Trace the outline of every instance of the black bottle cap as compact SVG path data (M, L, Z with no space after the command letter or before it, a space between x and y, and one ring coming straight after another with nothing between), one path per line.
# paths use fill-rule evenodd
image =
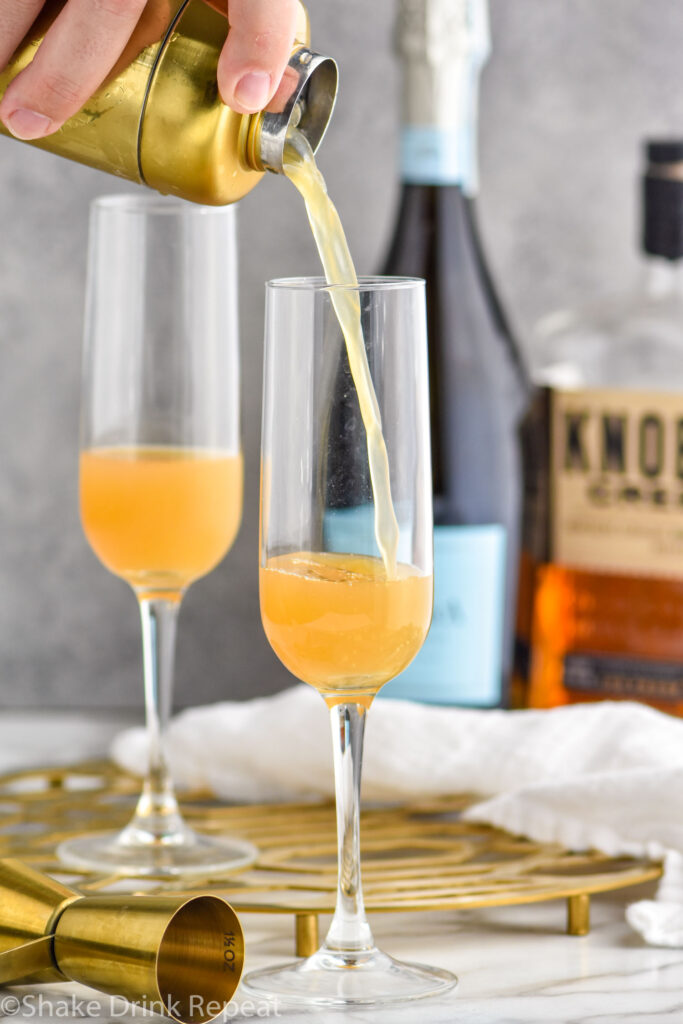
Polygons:
M674 260L683 258L683 140L653 140L646 143L648 165L643 178L643 248L648 254Z
M666 164L683 162L683 140L679 141L675 140L651 140L646 143L646 148L647 160L649 164Z

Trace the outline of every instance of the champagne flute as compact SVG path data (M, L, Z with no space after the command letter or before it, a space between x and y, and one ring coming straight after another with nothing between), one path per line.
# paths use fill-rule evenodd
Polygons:
M361 278L357 288L327 284L321 278L274 280L267 285L261 485L260 601L263 625L272 648L289 671L321 692L330 712L333 739L338 835L338 884L336 909L326 940L317 952L307 960L250 973L244 983L250 992L304 1005L339 1006L403 1001L445 991L457 983L454 975L440 969L398 962L376 948L364 911L359 857L359 804L363 735L366 715L379 688L405 668L421 647L429 628L433 599L431 477L424 281L415 279ZM380 413L389 461L391 490L399 528L396 570L384 566L376 536L366 433L336 312L359 308L365 348Z
M92 834L67 840L57 849L60 859L71 866L130 874L175 874L227 870L252 862L257 850L246 841L198 834L184 822L177 805L163 747L163 734L171 709L176 621L182 598L190 584L213 569L231 547L239 527L242 502L242 460L239 429L239 363L237 326L235 218L233 207L207 208L170 198L142 194L101 197L91 208L82 394L80 470L80 518L89 543L106 568L132 586L139 603L142 627L146 717L149 747L148 773L134 816L123 831Z

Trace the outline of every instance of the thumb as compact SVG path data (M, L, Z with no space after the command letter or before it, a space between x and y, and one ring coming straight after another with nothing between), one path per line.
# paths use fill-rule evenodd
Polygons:
M290 56L294 40L297 11L297 0L230 0L228 13L231 27L218 66L218 84L223 101L239 113L254 113L264 108L276 92Z

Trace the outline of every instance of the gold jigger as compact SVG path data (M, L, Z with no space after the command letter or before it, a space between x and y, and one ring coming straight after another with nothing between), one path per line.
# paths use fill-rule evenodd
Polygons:
M218 896L140 896L118 895L83 896L16 860L0 860L0 986L72 980L164 1013L183 1024L203 1024L222 1012L236 991L243 968L244 942L240 922L230 905Z

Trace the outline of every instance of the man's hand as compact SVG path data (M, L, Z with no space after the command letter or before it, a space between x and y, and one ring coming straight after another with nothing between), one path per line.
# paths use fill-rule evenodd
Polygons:
M33 61L9 85L0 104L0 119L14 136L25 140L37 139L51 134L82 107L105 79L120 58L147 5L147 0L69 0L48 31ZM231 29L219 61L218 84L223 101L240 113L252 113L264 108L277 90L292 49L296 18L296 0L228 0ZM0 0L0 71L5 66L43 8L44 0ZM173 4L164 4L170 14ZM213 0L212 6L226 6Z

